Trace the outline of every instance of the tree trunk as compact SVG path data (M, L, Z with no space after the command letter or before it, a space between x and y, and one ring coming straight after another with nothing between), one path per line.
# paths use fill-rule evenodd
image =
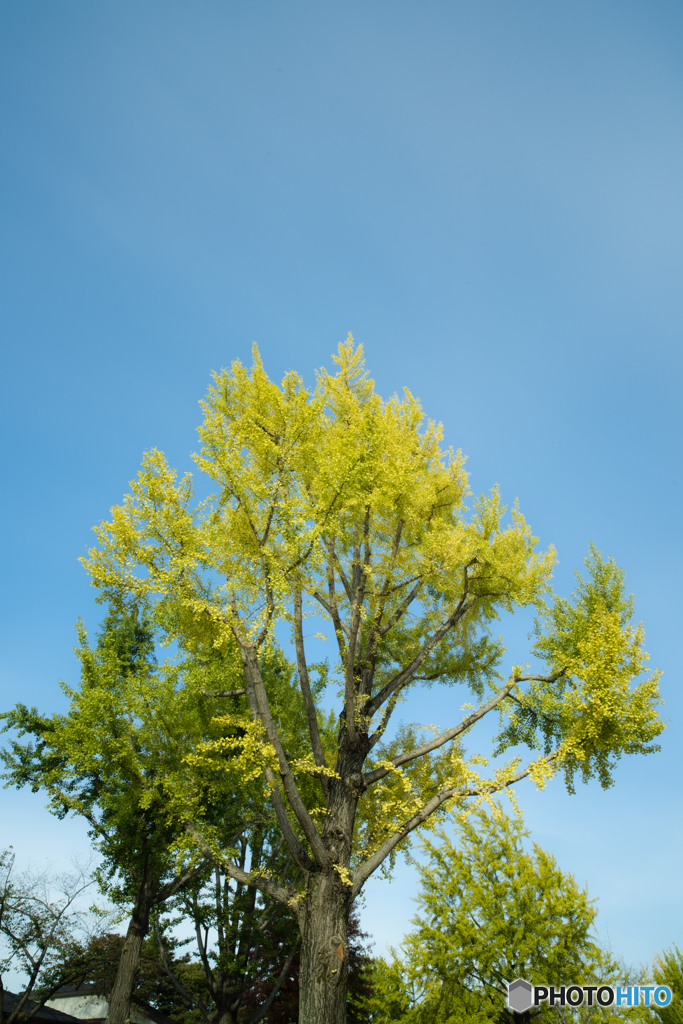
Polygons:
M228 971L217 971L219 977L215 978L213 985L207 977L208 986L215 1003L215 1011L211 1019L212 1024L237 1024L241 1002L240 993L242 977L240 973L231 976Z
M302 900L298 913L301 935L301 945L299 987L299 1024L346 1024L346 1012L348 959L347 922L350 904L350 887L344 884L338 872L332 869L325 872L315 872L308 876L306 897Z
M132 993L140 963L142 945L149 929L149 921L154 889L154 880L147 861L143 870L143 877L137 890L136 900L118 967L116 977L109 998L109 1011L107 1017L107 1024L126 1024L130 1019Z
M217 1009L214 1019L215 1024L236 1024L237 1020L237 1012L233 1011L232 1006L225 1006L221 1007L217 1007ZM234 1001L234 993L233 995L233 1003Z

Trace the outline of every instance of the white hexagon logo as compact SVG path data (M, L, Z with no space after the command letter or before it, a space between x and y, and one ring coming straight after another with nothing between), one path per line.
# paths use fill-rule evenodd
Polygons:
M508 984L508 1006L513 1010L519 1013L523 1013L534 1005L532 996L533 990L532 985L524 979L518 979Z

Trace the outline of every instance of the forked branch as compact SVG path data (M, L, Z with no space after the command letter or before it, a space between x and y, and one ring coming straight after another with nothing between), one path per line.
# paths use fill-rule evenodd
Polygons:
M456 726L442 733L433 740L409 751L404 752L391 760L391 764L396 768L419 758L441 747L465 732L508 697L513 700L520 701L511 691L518 683L530 681L554 682L564 674L566 670L562 671L552 676L531 675L511 676L508 681L490 701L465 718ZM390 768L380 768L364 775L364 782L368 786L389 774Z
M202 690L201 692L203 696L213 698L234 697L241 696L246 694L246 688L240 688L242 689L215 691Z
M303 605L301 589L297 589L294 593L294 622L295 644L300 686L304 701L312 750L316 765L321 768L328 768L319 731L316 710L310 686L303 636ZM325 792L328 788L326 776L322 773L320 777Z
M457 725L417 748L405 752L390 760L391 764L396 768L426 755L443 746L465 732L492 710L496 708L510 693L513 687L520 681L518 677L511 677L503 688L487 703L465 718ZM390 768L382 767L364 775L364 783L369 786L388 775L391 770Z
M461 600L452 614L425 642L420 650L413 660L390 680L368 703L365 710L366 717L371 718L388 698L396 691L409 682L429 655L444 637L474 605L475 599L467 601L464 594Z
M247 687L247 697L253 717L263 725L267 739L275 751L279 767L279 773L288 802L301 827L315 859L320 866L329 864L329 854L299 792L273 719L256 652L254 646L240 645L241 653ZM312 865L306 863L308 855L294 833L277 788L273 788L271 798L289 848L299 865L304 869L310 870ZM270 775L269 786L273 782L271 773L266 768L266 778Z
M398 844L423 823L446 802L452 799L462 799L488 796L500 792L531 774L535 767L541 762L550 763L560 754L560 747L521 770L509 778L496 784L476 788L472 787L457 788L457 786L444 788L437 794L399 830L387 839L374 854L373 854L352 873L353 886L352 891L352 898L358 894L365 882Z

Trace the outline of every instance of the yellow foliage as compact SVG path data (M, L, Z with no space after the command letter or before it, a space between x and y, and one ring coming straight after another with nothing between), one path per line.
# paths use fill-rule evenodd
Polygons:
M430 828L442 817L529 774L540 787L561 768L570 786L577 770L609 785L613 763L622 753L647 752L663 726L658 716L657 674L645 675L642 627L633 627L619 571L594 553L574 603L554 600L550 586L555 551L541 551L516 503L508 510L496 489L468 503L468 481L462 452L442 447L442 426L427 419L409 390L383 401L365 371L361 350L350 338L338 348L335 374L320 369L312 390L292 371L278 385L268 378L256 348L251 371L237 363L215 375L205 401L196 465L212 482L216 493L195 507L190 477L179 479L158 450L149 451L127 497L96 530L98 543L85 562L102 599L154 599L165 636L190 654L211 647L252 668L236 686L246 685L251 699L237 730L193 750L187 765L218 771L227 757L246 782L262 774L285 795L294 832L324 860L311 815L330 823L321 811L361 765L372 781L343 825L355 825L355 845L347 860L358 866L380 852L389 858L415 827ZM326 615L339 653L336 666L343 700L335 741L313 739L320 711L306 712L312 747L288 752L279 740L277 718L258 682L258 657L273 643L275 625L284 622L300 645L299 666L304 665L303 618ZM392 712L410 684L465 685L477 698L460 735L402 729L389 744L384 737ZM534 653L547 664L547 677L515 667L505 689L498 671L505 647L489 631L499 613L526 606L536 608L542 620ZM503 719L498 752L525 745L535 752L524 764L518 754L485 776L486 758L466 754L464 739L479 718L496 707ZM318 796L300 797L307 780L316 780ZM238 724L222 717L216 723L224 729ZM355 769L346 767L360 749Z

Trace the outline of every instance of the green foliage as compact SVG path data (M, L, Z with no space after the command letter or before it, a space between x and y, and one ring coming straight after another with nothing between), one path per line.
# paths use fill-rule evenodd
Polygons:
M159 877L173 870L168 851L177 828L168 814L168 778L178 770L178 753L202 735L210 715L201 713L197 700L178 687L174 671L158 670L153 652L153 634L149 622L128 610L110 611L96 645L91 647L82 624L78 626L79 645L76 652L81 664L81 685L77 688L62 686L71 703L67 714L46 717L22 705L3 715L6 729L15 729L18 735L2 753L8 783L48 792L51 811L61 818L70 812L84 816L91 826L91 836L104 858L110 874L119 874L121 900L131 896L141 861L150 856L158 860Z
M673 992L673 998L671 1004L667 1007L657 1008L655 1012L662 1024L683 1024L683 952L675 945L670 949L665 950L655 958L653 969L653 976L655 983L670 986Z
M101 885L118 904L137 904L142 888L149 891L147 910L165 904L189 920L196 934L205 936L193 964L173 956L173 941L164 941L164 955L180 989L176 989L162 965L155 939L148 942L134 996L163 1009L151 995L149 979L163 973L159 994L174 998L174 1017L221 1017L222 1002L239 1003L241 993L253 985L257 961L267 956L258 922L270 919L275 910L265 897L256 907L256 889L221 874L220 862L235 857L244 869L276 878L289 870L286 852L278 848L273 816L261 778L261 745L255 743L257 770L249 780L244 771L245 751L254 734L254 723L239 710L239 697L225 695L221 687L241 681L234 663L234 648L205 647L195 639L194 649L160 665L156 657L155 617L168 611L150 603L143 608L112 606L93 647L79 624L80 687L64 688L71 700L67 715L45 717L22 706L4 716L7 727L20 733L3 753L9 781L49 792L52 811L61 817L70 812L82 814L91 824L91 836L105 859L98 872ZM300 690L293 685L293 669L279 650L272 648L263 653L263 671L272 705L287 745L300 750L305 721ZM218 864L201 864L206 851L186 842L187 805L191 807L193 825L200 821ZM314 805L313 781L305 775L301 788ZM321 665L313 682L314 692L325 683L326 667ZM280 937L283 948L297 941L291 927ZM124 946L109 936L108 954ZM101 978L115 973L115 965L109 962ZM206 936L218 936L214 949ZM74 954L72 967L84 957Z
M311 390L291 371L279 386L269 379L256 350L251 371L238 363L216 375L205 402L197 464L216 492L196 504L190 476L180 479L159 450L148 452L129 493L96 530L98 543L85 562L101 601L109 602L114 616L93 650L81 629L82 687L72 692L70 714L46 719L23 707L5 716L7 725L36 738L35 747L17 744L5 758L11 780L47 788L55 813L84 813L115 871L142 850L159 857L158 872L196 866L203 855L216 858L237 883L246 883L237 840L245 831L277 827L300 875L284 887L264 868L248 880L311 924L302 930L312 952L327 908L315 904L322 892L335 909L341 942L326 951L324 970L302 951L306 1015L343 1004L335 994L347 911L369 876L407 847L414 832L438 829L447 813L463 816L467 808L529 776L540 786L561 771L571 791L577 777L610 785L615 762L624 753L650 753L661 731L656 673L647 675L642 626L634 626L621 570L592 550L584 577L570 602L551 593L554 550L537 551L537 541L516 504L507 509L496 488L470 501L463 454L442 446L442 432L408 391L383 401L364 369L362 351L349 339L335 357L336 373L321 370ZM438 683L462 687L464 718L388 733L395 710L412 688ZM501 675L505 648L492 629L500 613L535 609L540 618L533 654L548 667L529 674L517 664ZM323 711L321 697L329 673L307 664L306 616L325 617L337 653L331 675L339 684L339 706L333 719ZM502 716L497 753L510 750L509 760L488 771L486 755L465 742L477 723L493 710ZM290 628L297 659L296 677L277 648L276 630ZM557 867L537 854L533 866L560 900ZM178 652L175 660L158 665L147 632ZM545 970L557 945L548 933ZM555 908L566 931L571 923L559 902ZM525 963L521 938L513 956ZM466 984L485 985L475 971ZM581 936L585 915L572 923ZM489 1012L485 1000L470 1012Z
M244 769L253 723L236 707L237 699L204 695L240 677L233 655L210 647L204 660L179 657L160 666L155 655L155 627L148 607L142 611L115 605L108 613L94 648L79 623L77 655L81 664L81 685L75 689L61 684L71 703L67 714L47 716L21 705L1 716L5 728L18 734L1 753L7 783L48 792L51 811L61 818L69 812L83 815L91 826L91 837L103 856L110 877L118 875L119 886L108 891L116 899L131 899L139 863L150 855L157 859L159 879L177 869L174 847L185 866L202 858L200 850L187 850L182 806L191 806L194 821L203 821L205 835L226 849L225 836L240 832L247 822L264 822L264 790L260 778L262 756L258 741L251 784ZM272 700L288 741L296 747L301 745L301 695L293 685L292 668L277 650L264 654L264 670Z
M407 1024L457 1024L462 1021L513 1021L506 1007L507 982L521 976L535 984L591 984L597 976L605 981L616 965L599 947L592 932L597 909L572 876L562 872L552 856L535 845L531 853L524 849L523 838L528 835L520 820L481 810L471 817L458 820L456 844L443 831L423 843L430 861L419 866L421 885L418 901L421 912L392 961L378 961L373 970L375 993L371 1003L374 1022L403 1021Z

